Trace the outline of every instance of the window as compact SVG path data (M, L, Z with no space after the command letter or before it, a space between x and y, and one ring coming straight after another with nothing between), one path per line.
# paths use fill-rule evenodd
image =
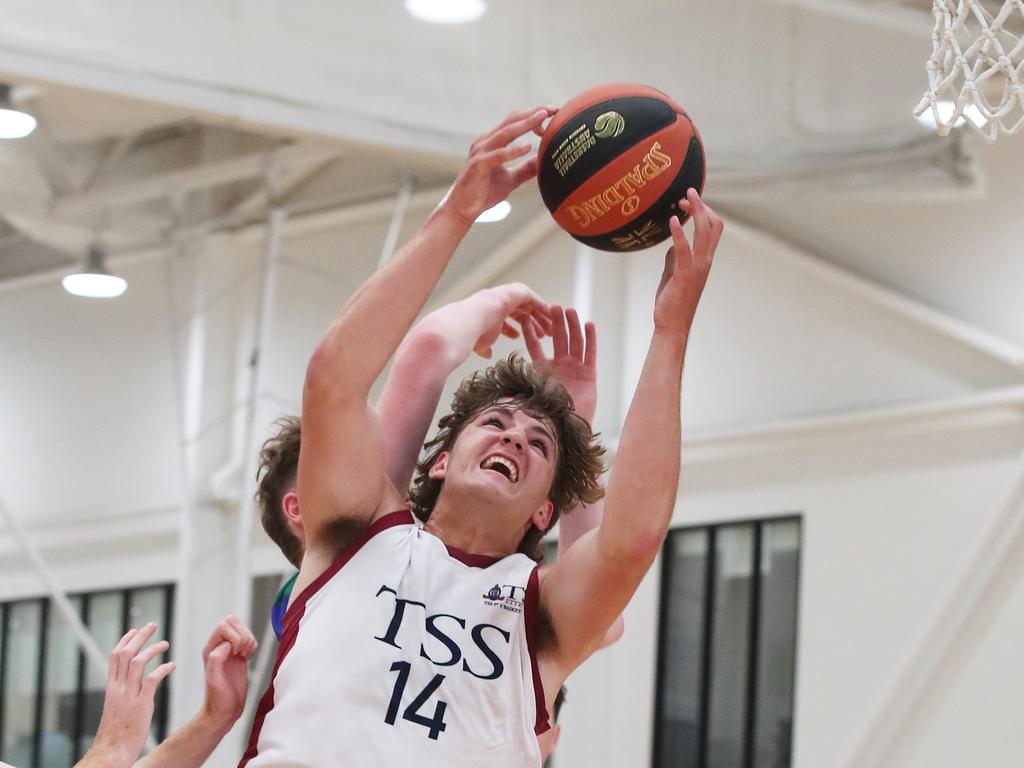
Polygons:
M792 517L671 531L664 546L654 748L654 768L785 768L790 767L800 545L800 519Z
M0 604L0 760L22 768L70 768L92 743L102 710L106 676L93 669L79 650L71 629L46 597ZM153 621L159 623L158 637L170 638L173 586L164 585L69 596L71 602L103 651L111 650L127 629ZM165 735L167 719L168 682L164 681L157 696L153 735L159 740ZM167 660L162 656L155 663Z

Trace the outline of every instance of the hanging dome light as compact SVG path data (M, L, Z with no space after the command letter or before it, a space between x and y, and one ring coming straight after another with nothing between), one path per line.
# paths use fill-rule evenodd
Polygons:
M423 21L444 24L453 24L466 23L477 20L484 14L486 7L484 0L405 0L405 8L412 16Z
M105 252L97 246L92 246L88 252L86 268L83 272L68 275L62 278L62 284L65 290L74 295L92 298L112 298L120 296L127 289L127 280L112 274L105 267Z
M32 133L36 127L37 123L36 119L28 113L15 107L10 98L11 87L6 84L0 84L0 139L13 139L22 138Z

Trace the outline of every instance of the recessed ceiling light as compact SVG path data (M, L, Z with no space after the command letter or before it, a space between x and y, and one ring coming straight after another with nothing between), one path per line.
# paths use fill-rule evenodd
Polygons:
M65 290L74 295L91 298L113 298L122 295L127 287L127 281L122 278L108 272L105 267L105 254L99 247L91 247L88 254L86 268L83 272L67 275L62 280L62 284Z
M484 0L405 0L405 6L408 12L417 19L434 23L449 24L467 23L478 19L485 13L486 5Z
M501 221L507 217L511 210L511 204L507 201L501 201L494 206L486 210L477 217L476 223L489 223Z
M958 117L953 127L962 127L969 120L977 127L983 127L987 121L980 109L973 103L965 106L962 115ZM949 121L956 109L955 103L951 101L938 101L935 106L940 119L945 123ZM935 131L938 127L933 110L930 108L916 117L919 123Z

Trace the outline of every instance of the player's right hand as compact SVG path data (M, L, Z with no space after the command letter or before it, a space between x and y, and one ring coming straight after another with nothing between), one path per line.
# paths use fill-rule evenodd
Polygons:
M542 124L558 110L554 107L538 107L533 109L514 111L492 130L482 135L471 145L467 161L442 205L450 210L467 224L472 224L481 213L503 200L517 187L538 173L538 159L535 155L511 167L506 167L505 163L524 157L532 150L530 144L524 142L512 143L527 133L541 133Z

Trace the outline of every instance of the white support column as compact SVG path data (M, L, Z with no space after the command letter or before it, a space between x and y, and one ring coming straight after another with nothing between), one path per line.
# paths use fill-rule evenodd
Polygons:
M981 533L971 545L937 609L904 654L901 666L877 705L868 726L855 742L853 748L840 765L846 768L874 768L881 765L906 726L908 718L927 691L930 683L969 624L971 618L1007 557L1024 531L1024 452L1022 452L1003 498Z
M179 350L176 319L179 308L175 286L174 264L175 254L181 255L186 251L173 248L166 259L166 282L168 290L168 339L172 361L179 462L180 505L179 522L179 565L176 588L173 647L178 661L177 677L183 684L172 686L170 714L172 727L183 724L189 716L189 705L194 698L187 689L199 679L192 667L197 663L191 654L186 653L192 633L194 612L191 605L195 593L193 574L197 557L196 534L196 502L198 475L198 435L200 431L204 370L206 327L205 313L195 311L198 298L194 293L189 304L186 351L183 363Z
M592 319L592 306L594 282L594 254L592 249L581 243L576 246L574 277L574 292L573 305L580 316L582 323Z
M276 205L277 198L272 169L268 174L268 198L273 202L268 214L260 296L256 320L257 331L250 366L246 421L242 444L243 452L242 488L237 529L237 554L233 611L244 621L248 621L251 602L251 537L255 507L253 498L256 487L255 470L257 459L254 439L259 402L262 365L272 322L281 233L286 214L284 210Z

